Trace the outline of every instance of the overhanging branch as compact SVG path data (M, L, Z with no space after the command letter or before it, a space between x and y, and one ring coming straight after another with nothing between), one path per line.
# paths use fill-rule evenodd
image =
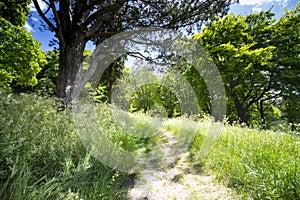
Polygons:
M55 27L55 25L46 17L44 13L41 9L37 0L32 0L37 11L41 17L46 23L50 28L51 30L57 32L57 27Z
M92 22L105 14L116 11L117 10L123 6L128 0L123 0L119 1L119 2L112 5L104 8L94 13L86 19L82 26L85 27L86 27Z
M114 31L116 32L111 32L97 33L88 35L86 38L88 40L95 38L111 37L112 36L122 32L123 31Z

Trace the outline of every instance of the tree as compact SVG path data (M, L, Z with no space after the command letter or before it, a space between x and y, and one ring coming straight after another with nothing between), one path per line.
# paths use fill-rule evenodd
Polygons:
M284 111L283 109L286 119L287 117L287 122L290 127L291 131L296 131L296 124L299 123L300 123L300 119L299 115L300 111L300 104L299 100L300 96L298 92L298 94L292 93L288 93L288 96L285 96L284 101Z
M125 66L124 65L124 58L122 57L118 57L114 62L110 64L108 68L106 69L101 77L100 82L100 86L105 87L104 90L105 90L104 92L108 103L112 103L112 92L114 85L115 81L122 76L122 73Z
M59 64L59 54L56 50L53 50L45 52L45 56L47 61L47 64L42 66L42 70L37 74L38 83L34 88L35 92L45 95L55 95L58 74Z
M30 0L8 0L4 2L0 2L0 88L9 91L13 88L16 88L22 86L31 86L37 84L36 74L41 70L40 65L45 64L44 54L40 49L40 43L32 38L31 33L27 32L24 28L29 9Z
M157 102L159 87L160 89L159 85L154 84L150 84L148 85L144 85L139 88L132 94L131 102L130 103L130 107L132 110L133 111L138 111L143 110L144 113L147 113Z
M263 39L267 39L269 30L273 22L269 12L264 12L259 15L250 14L246 17L238 16L231 14L206 27L203 32L194 36L209 52L221 73L225 86L226 91L229 101L228 106L233 105L236 111L240 123L248 124L250 116L249 109L264 97L271 90L273 81L273 68L274 66L271 61L273 54L274 47L267 44L259 43Z
M41 69L40 66L46 62L43 52L40 49L40 43L32 38L31 33L27 32L23 27L19 26L15 26L0 16L0 88L5 90L10 91L12 85L19 86L37 85L37 80L35 76Z
M262 12L256 14L252 14L247 16L245 20L247 25L247 32L254 38L255 42L253 48L266 48L272 46L272 36L274 33L274 24L275 20L273 18L275 14L270 11ZM263 67L260 69L270 75L269 77L268 88L265 92L258 94L258 98L255 104L257 109L260 116L261 126L265 130L267 127L266 120L266 116L265 112L272 107L273 101L274 103L281 93L275 89L277 86L275 79L277 68L274 62L274 54L275 48L272 52L272 58L269 63L267 67ZM252 114L250 115L255 118L257 118Z
M21 85L11 84L11 91L15 93L35 93L39 95L48 96L55 96L56 84L58 72L59 55L57 51L55 50L51 50L44 53L46 62L40 65L41 70L35 75L36 78L38 83L35 85Z
M0 2L0 17L2 17L13 25L18 26L24 26L25 24L29 9L28 5L31 3L31 0L6 0L5 2L3 1Z
M225 15L229 5L236 0L184 0L178 1L158 0L154 2L146 0L137 1L127 0L109 1L87 0L62 0L58 1L54 0L42 0L48 6L43 12L37 0L32 0L39 14L51 31L55 32L59 44L60 56L58 81L57 96L62 99L68 104L74 99L78 98L79 91L83 88L83 83L76 87L74 84L76 77L85 77L81 60L86 43L90 40L101 42L110 36L123 31L135 29L139 27L157 27L174 29L178 29L189 26L188 32L191 32L194 23L200 27L204 21L212 20L217 16Z
M202 115L203 114L211 114L211 104L210 95L207 86L204 81L203 76L202 78L196 68L192 66L184 72L184 76L191 85L197 96L198 104Z
M276 46L276 52L275 50L277 68L278 68L276 79L278 85L276 89L281 92L281 96L284 101L284 110L285 116L290 124L292 129L295 129L295 123L300 121L299 113L300 107L299 101L300 95L300 53L300 3L293 10L287 11L285 15L276 23L272 40L273 44L272 45Z

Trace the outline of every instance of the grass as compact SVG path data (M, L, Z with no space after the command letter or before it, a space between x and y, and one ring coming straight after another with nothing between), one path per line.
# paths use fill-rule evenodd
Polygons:
M58 112L55 106L55 99L43 98L33 95L25 95L1 94L0 97L0 199L30 199L122 199L126 199L127 189L125 185L131 175L105 166L91 155L77 135L72 113L68 110ZM151 146L155 139L147 139L148 144L145 144L145 140L136 138L117 128L111 117L108 113L107 108L99 105L98 116L105 116L106 124L102 120L108 138L113 138L113 142L125 150L129 150L133 151L141 146Z
M55 100L31 95L0 94L0 199L81 199L126 199L127 188L125 186L131 175L111 168L104 165L91 154L78 136L72 114L69 110L57 112L55 105ZM184 145L191 140L189 136L195 137L189 150L191 154L191 161L194 166L203 166L215 175L228 186L234 189L246 199L300 199L300 141L299 134L291 135L279 132L259 130L226 125L210 154L203 159L199 153L203 151L203 144L207 135L209 124L208 120L196 123L186 119L170 119L164 125L164 130L172 132L181 138ZM155 148L155 143L159 139L156 135L149 138L141 138L160 131L159 127L161 124L148 116L138 114L112 113L110 108L101 104L96 106L97 119L101 122L101 129L112 143L124 150L132 152L143 149L147 152ZM116 125L116 121L125 125L120 127Z
M293 200L300 199L300 138L283 133L270 131L264 131L253 129L243 128L236 126L231 126L227 125L223 133L219 138L216 144L211 152L204 160L200 160L200 155L197 154L203 144L204 135L202 131L198 131L195 139L190 149L192 153L194 162L203 162L207 169L216 174L218 178L224 182L230 187L235 189L238 193L243 194L245 198L256 199L286 199Z

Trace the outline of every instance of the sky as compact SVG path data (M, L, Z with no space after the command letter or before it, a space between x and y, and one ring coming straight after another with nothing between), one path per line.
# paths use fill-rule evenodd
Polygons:
M239 14L244 16L251 13L257 13L261 11L265 11L271 9L272 12L275 13L277 18L283 15L285 11L291 9L295 7L298 1L299 0L240 0L240 4L234 4L230 6L229 13ZM41 47L43 51L51 50L54 47L49 47L49 42L54 38L54 34L52 32L44 30L40 30L41 25L39 17L36 10L31 3L30 8L32 17L28 20L25 26L26 30L30 31L33 35L33 38L37 40L41 43ZM87 45L88 50L94 48L90 41ZM42 4L41 8L44 9L46 8L46 4Z

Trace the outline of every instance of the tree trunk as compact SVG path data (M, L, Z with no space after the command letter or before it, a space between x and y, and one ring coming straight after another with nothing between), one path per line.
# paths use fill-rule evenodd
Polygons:
M112 93L113 81L110 79L108 82L108 103L111 104L112 102Z
M108 80L108 103L111 104L112 102L112 92L113 82L112 77L109 77ZM106 70L110 70L108 71L110 75L111 73L112 75L112 66L111 66Z
M288 124L290 127L291 132L292 131L296 131L296 127L293 119L292 118L288 118Z
M261 121L262 125L262 129L266 129L267 127L266 126L265 113L264 112L263 101L262 100L260 101L259 102L258 106L257 106L260 113Z
M61 99L66 107L74 100L79 99L79 96L84 84L81 81L82 77L82 61L83 53L85 46L86 42L82 39L74 37L75 38L68 38L68 42L60 42L60 52L59 69L59 73L57 83L57 97Z
M234 101L235 106L237 111L238 117L240 124L246 124L248 126L249 124L248 123L247 110L243 108L243 106L236 98Z

